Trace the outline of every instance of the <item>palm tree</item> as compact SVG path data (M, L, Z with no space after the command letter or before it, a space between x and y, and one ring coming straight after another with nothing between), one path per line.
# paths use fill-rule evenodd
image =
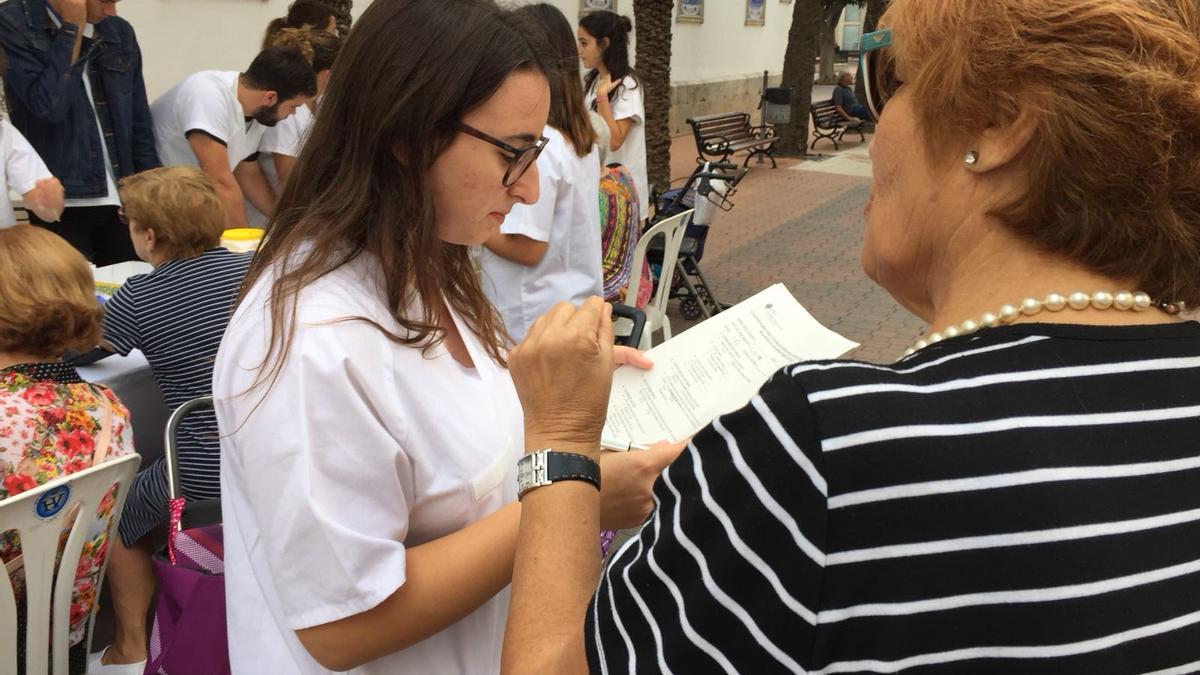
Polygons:
M809 130L809 118L819 36L824 24L825 0L794 0L793 14L784 61L782 86L792 90L790 123L777 127L780 139L777 145L778 153L788 155L807 154L807 142Z
M652 188L668 189L670 181L670 151L671 141L669 130L671 75L672 10L675 0L634 0L634 12L636 39L636 70L644 88L646 118L645 123L648 182Z
M835 47L837 42L835 31L846 6L853 3L846 0L825 0L824 5L823 21L820 33L819 47L820 51L820 73L818 79L822 82L833 82L835 77L834 68L834 61L836 53Z

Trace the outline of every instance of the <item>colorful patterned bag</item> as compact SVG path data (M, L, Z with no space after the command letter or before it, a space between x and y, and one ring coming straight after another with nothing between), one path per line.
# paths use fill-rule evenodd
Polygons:
M602 252L603 290L605 299L611 302L624 302L623 294L629 284L635 246L641 234L641 215L638 195L632 174L624 165L610 164L602 171L599 194L602 229ZM652 278L648 264L643 263L638 295L633 306L640 308L648 303L653 290Z

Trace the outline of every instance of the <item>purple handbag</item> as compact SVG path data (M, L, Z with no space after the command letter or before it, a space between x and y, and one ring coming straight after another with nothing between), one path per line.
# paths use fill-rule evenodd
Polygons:
M159 585L145 675L229 675L231 671L228 648L224 570L223 530L220 524L181 528L185 499L181 496L176 453L176 434L180 423L186 415L198 409L212 407L212 397L203 397L186 402L174 411L167 422L164 448L169 498L169 521L167 546L155 554L153 561Z
M226 626L222 526L214 525L183 530L178 529L184 499L176 498L171 501L171 533L166 552L158 551L153 561L159 582L158 594L145 675L222 675L231 673Z

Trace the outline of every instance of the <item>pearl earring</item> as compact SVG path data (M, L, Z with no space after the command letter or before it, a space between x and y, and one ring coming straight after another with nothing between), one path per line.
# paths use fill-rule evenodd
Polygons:
M969 168L975 166L978 162L979 157L977 151L971 150L966 152L963 161L965 166Z

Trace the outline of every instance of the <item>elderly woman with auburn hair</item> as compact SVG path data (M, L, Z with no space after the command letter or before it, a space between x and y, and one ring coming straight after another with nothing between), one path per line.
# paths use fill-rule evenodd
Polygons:
M596 490L568 480L525 495L504 661L512 672L801 672L1194 672L1200 665L1200 325L1175 316L1176 304L1200 302L1200 20L1196 0L894 0L877 35L865 36L873 107L880 108L862 264L866 273L933 328L899 362L884 366L847 361L798 363L780 372L742 410L717 419L694 439L655 486L656 509L644 528L601 569L594 550ZM577 312L563 307L537 325L511 357L511 370L525 409L526 447L596 455L604 419L608 321L596 303Z
M0 230L0 502L63 476L83 471L97 463L134 452L129 414L109 388L83 381L72 367L59 361L66 350L85 350L100 341L100 309L87 259L58 235L39 227L21 225ZM93 540L85 544L77 572L70 614L71 673L81 673L84 669L87 628L108 543L108 528L98 522ZM23 596L19 538L0 523L0 559L16 583L18 597ZM105 525L114 501L106 497L97 516ZM10 583L4 572L0 572L0 583Z

